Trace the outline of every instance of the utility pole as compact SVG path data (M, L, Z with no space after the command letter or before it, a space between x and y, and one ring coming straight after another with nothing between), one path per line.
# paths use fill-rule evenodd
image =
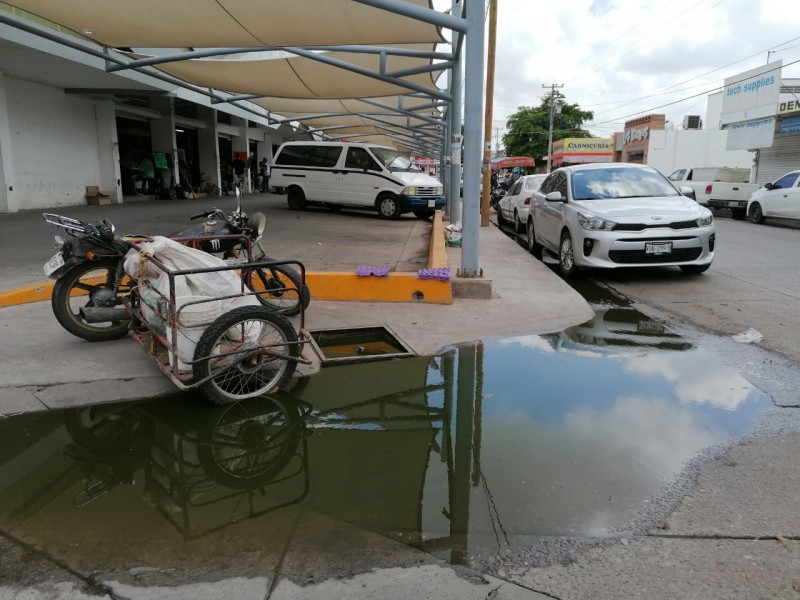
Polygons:
M484 121L484 146L482 170L481 223L481 227L488 227L490 223L489 216L489 206L490 194L492 122L493 114L493 100L495 69L496 30L497 20L497 0L489 0L488 48L487 57L486 90L486 101Z
M551 101L549 120L548 148L547 163L547 173L551 173L552 149L552 143L555 106L554 96L556 88L563 88L564 84L552 84L549 86L543 84L542 87L545 88L550 87L551 91L550 93Z

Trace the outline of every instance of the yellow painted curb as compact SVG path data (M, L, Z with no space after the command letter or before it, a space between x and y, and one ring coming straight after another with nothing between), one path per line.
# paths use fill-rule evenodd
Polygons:
M428 268L440 268L448 266L448 262L445 241L445 232L443 222L442 210L437 210L434 214L429 247Z
M416 273L401 273L391 272L385 277L366 276L362 277L350 272L306 272L306 281L313 299L330 301L391 302L413 302L443 304L453 304L452 288L450 282L430 279L420 279Z
M27 303L42 301L50 299L55 281L48 281L42 283L34 284L0 292L0 307L4 307Z

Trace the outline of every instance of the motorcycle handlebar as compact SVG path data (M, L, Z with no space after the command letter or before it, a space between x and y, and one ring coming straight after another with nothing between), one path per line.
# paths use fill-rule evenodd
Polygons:
M189 219L192 220L200 218L208 217L212 214L214 214L213 211L206 211L192 215L189 216Z

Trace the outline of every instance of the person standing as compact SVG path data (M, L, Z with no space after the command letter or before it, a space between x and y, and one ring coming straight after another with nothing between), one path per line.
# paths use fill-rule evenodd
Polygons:
M263 158L261 166L261 187L260 191L263 193L269 193L270 188L269 183L270 176L271 172L270 166L266 158Z
M244 177L246 166L245 162L238 154L233 161L232 166L233 166L234 178L233 184L239 183L240 192L244 183Z

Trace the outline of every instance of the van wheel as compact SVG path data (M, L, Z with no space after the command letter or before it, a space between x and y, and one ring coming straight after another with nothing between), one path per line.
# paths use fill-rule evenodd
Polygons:
M401 215L401 209L399 199L393 194L384 194L378 198L376 205L379 216L384 219L399 219Z
M307 206L307 202L305 196L301 188L295 187L291 187L288 191L288 198L287 198L289 207L293 210L305 210Z

